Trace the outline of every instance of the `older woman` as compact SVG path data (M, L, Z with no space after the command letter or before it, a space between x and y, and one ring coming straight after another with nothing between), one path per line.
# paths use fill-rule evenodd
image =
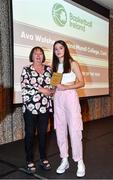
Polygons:
M21 76L22 97L23 105L23 112L25 123L25 149L26 155L27 167L29 171L34 172L36 171L36 167L34 163L34 154L33 150L34 144L34 136L37 128L38 131L39 143L40 163L41 167L46 170L52 169L46 155L46 135L48 124L49 112L53 111L52 110L51 88L50 85L51 73L52 75L51 68L48 66L43 64L45 60L44 50L40 47L34 47L31 51L29 57L30 62L32 62L32 64L23 68Z

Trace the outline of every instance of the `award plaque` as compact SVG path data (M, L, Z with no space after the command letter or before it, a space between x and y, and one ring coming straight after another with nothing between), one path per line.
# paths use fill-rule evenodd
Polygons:
M56 86L56 85L61 83L62 77L62 73L58 73L54 72L51 79L51 84L52 86Z

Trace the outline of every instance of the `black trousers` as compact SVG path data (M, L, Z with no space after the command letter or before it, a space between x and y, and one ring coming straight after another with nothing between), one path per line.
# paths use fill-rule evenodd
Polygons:
M48 123L49 116L49 112L42 114L35 115L31 113L31 112L27 110L24 114L25 126L25 144L26 160L28 162L32 162L34 159L34 138L36 130L38 131L39 143L39 149L40 159L46 159L46 139Z

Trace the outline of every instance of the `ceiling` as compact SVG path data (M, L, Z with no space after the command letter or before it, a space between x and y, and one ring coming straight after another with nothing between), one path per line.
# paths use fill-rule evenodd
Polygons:
M110 10L110 15L112 15L113 17L113 0L92 0L99 4L105 7Z

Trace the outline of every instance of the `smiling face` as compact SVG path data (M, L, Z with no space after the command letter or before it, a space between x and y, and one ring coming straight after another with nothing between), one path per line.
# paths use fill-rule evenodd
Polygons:
M63 61L64 57L65 49L63 45L59 43L56 43L54 48L54 52L57 57L58 57L59 61Z
M39 49L35 49L32 55L32 59L34 64L42 64L43 60L44 56L43 58L43 54L41 50Z

